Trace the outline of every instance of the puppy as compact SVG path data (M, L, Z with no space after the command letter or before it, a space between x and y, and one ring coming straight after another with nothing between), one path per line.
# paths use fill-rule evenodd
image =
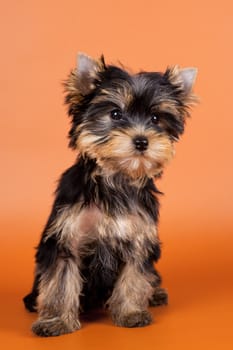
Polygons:
M186 118L189 114L189 108L196 100L192 90L196 75L196 69L192 68L181 69L177 66L169 68L164 73L154 72L140 72L132 75L121 67L106 65L103 56L97 60L80 53L77 67L70 74L65 84L66 102L72 123L69 135L69 146L78 153L76 162L62 175L58 185L54 204L37 249L35 279L31 293L24 298L26 308L30 311L38 311L39 317L32 327L33 332L40 336L56 336L80 329L80 313L94 307L107 306L115 325L125 327L141 327L152 323L152 318L148 310L149 305L167 304L167 292L160 287L161 279L154 266L160 256L160 243L157 230L159 211L158 191L153 180L161 175L164 168L174 155L174 145L183 132Z

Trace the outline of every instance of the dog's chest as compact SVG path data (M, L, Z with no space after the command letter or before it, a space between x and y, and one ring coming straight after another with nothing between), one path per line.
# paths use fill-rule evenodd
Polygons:
M156 239L156 227L154 222L146 212L131 212L131 213L114 216L110 216L105 212L94 205L80 209L81 208L77 205L67 210L60 232L60 240L67 243L76 249L83 249L96 241L102 241L107 242L112 246L117 248L117 244L120 242L132 242L133 240L135 246L142 244L144 240L148 239L152 241Z

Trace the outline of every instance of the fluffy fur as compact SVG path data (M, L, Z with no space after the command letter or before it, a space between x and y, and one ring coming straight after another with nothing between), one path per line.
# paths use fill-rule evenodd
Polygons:
M93 307L106 306L110 312L114 323L119 326L130 327L140 327L151 323L152 319L147 309L149 305L159 305L168 303L166 291L160 287L161 279L154 266L160 255L160 243L157 231L159 210L158 191L153 180L162 174L163 169L174 155L174 143L184 131L184 125L190 106L196 101L191 89L197 72L194 68L182 69L178 67L168 68L165 73L151 72L141 72L137 74L131 74L122 68L105 64L104 57L95 60L85 55L80 55L77 68L72 71L65 83L66 101L72 122L69 134L71 148L78 152L77 162L62 175L59 183L53 208L37 249L35 279L31 293L24 298L26 308L30 311L38 311L39 317L31 328L38 336L53 336L71 332L80 328L80 313Z

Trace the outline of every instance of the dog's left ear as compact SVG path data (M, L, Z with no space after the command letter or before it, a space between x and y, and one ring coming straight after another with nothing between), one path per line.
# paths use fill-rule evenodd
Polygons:
M64 82L65 90L67 94L66 99L66 103L71 104L75 104L79 103L82 98L90 93L95 87L99 77L99 73L106 69L103 55L100 59L96 60L85 54L79 53L78 55L76 68L72 71L68 77L68 79Z
M184 68L182 69L178 67L180 66L173 66L175 67L170 67L166 70L165 75L165 76L174 87L180 91L180 97L184 103L185 104L190 105L198 101L197 100L197 99L193 93L193 87L196 79L197 73L197 68Z
M180 78L182 82L183 89L185 94L188 94L192 92L194 84L196 80L197 72L197 68L183 68L185 69L180 69L179 72Z

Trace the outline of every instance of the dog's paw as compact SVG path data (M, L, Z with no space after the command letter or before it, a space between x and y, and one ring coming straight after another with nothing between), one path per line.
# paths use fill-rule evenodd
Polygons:
M158 287L154 290L154 292L151 299L150 298L149 305L152 306L156 306L167 305L168 303L168 294L166 290L162 288Z
M32 327L32 331L37 335L43 337L58 336L64 334L71 333L76 330L81 328L80 322L76 322L76 327L70 327L61 319L57 317L49 319L40 319L33 324Z
M119 326L124 327L130 328L137 327L143 327L148 325L152 323L152 318L151 314L147 311L146 310L144 311L139 311L130 313L121 317L118 317L114 319L114 323Z

